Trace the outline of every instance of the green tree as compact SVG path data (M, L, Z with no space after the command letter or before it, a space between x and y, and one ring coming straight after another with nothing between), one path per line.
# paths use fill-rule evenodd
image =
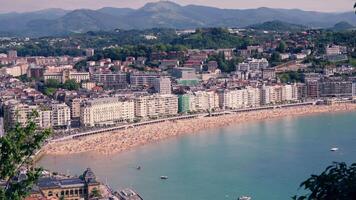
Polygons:
M102 197L101 192L96 188L94 188L91 193L90 196L90 197L94 198L98 198Z
M275 66L281 63L280 53L278 52L273 52L270 59L270 62L272 66Z
M293 199L296 200L349 200L356 199L356 163L355 163L348 167L346 163L336 163L326 168L326 170L319 175L313 175L308 179L301 184L301 187L305 189L310 191L310 193L304 196L294 196Z
M285 42L283 41L282 40L279 44L279 45L276 50L281 53L284 53L286 50L287 46Z
M27 196L33 185L39 177L42 170L39 168L35 168L31 167L32 163L32 159L31 157L41 146L45 139L49 137L51 133L51 130L38 131L36 125L32 119L38 118L38 113L34 112L31 116L27 125L25 127L18 124L12 129L7 132L6 135L0 138L0 180L4 180L6 184L4 188L0 188L0 200L20 200ZM16 180L15 178L23 167L26 169L26 178L23 180Z
M65 89L72 90L78 90L80 86L74 79L72 79L65 81L65 83L63 84L63 88Z
M58 80L54 79L48 79L47 81L46 79L46 83L45 86L51 88L59 88L61 84Z

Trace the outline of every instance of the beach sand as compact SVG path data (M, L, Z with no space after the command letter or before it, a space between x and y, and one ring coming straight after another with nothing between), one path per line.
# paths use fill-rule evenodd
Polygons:
M338 104L334 105L329 105L307 106L287 108L280 108L272 110L254 111L228 115L213 117L209 117L185 120L181 120L173 122L166 122L138 127L129 129L110 132L64 141L49 144L43 147L44 154L55 155L63 155L90 152L108 155L128 150L138 146L160 141L164 139L185 134L196 134L203 130L222 127L244 122L273 119L275 118L299 116L312 114L340 112L347 112L356 111L356 104Z

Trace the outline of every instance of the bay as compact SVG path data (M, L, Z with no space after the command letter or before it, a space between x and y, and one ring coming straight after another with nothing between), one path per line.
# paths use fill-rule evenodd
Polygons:
M345 162L349 164L356 161L356 112L349 113L335 113L293 117L237 124L232 126L204 131L196 133L168 139L160 142L147 145L122 153L106 156L90 153L61 156L44 156L38 164L49 170L75 175L79 175L88 167L92 168L100 181L108 183L113 189L117 190L129 187L134 189L146 200L155 200L168 199L172 200L195 199L209 200L224 199L236 199L243 195L249 195L255 200L271 199L276 200L290 199L295 194L305 192L298 189L300 183L314 173L319 174L334 161ZM338 147L340 151L334 152L329 150L333 147ZM168 176L168 180L161 180L159 176ZM141 166L142 170L137 170L136 166Z

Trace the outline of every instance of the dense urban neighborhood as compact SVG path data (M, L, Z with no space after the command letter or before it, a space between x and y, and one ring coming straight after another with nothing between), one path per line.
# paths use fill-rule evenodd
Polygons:
M27 126L32 119L40 130L53 129L54 133L46 142L59 141L69 137L102 132L121 128L126 129L131 127L170 120L174 121L199 116L223 115L232 112L279 108L298 105L331 104L335 102L355 102L356 92L356 32L352 30L337 32L330 30L308 29L278 22L273 22L250 28L207 28L174 30L170 29L125 30L90 32L57 37L27 38L0 37L0 137L18 125ZM48 172L40 178L29 199L41 199L61 198L66 200L89 199L135 199L143 199L131 189L125 189L120 192L114 192L107 186L98 182L91 169L87 169L81 177L75 177ZM275 31L276 27L284 26L285 31Z
M0 54L1 72L1 130L11 129L18 121L25 126L29 115L35 110L39 113L36 122L41 129L53 128L61 134L67 134L84 131L88 127L106 127L115 125L189 114L218 111L231 109L256 108L263 106L303 102L310 100L320 100L328 98L352 98L356 95L355 62L355 47L348 40L355 42L355 37L344 39L342 33L332 33L314 30L297 33L225 29L206 29L202 30L187 30L177 31L176 35L193 38L199 35L214 41L214 33L221 40L225 40L220 35L226 35L227 45L234 45L234 40L240 39L239 43L252 40L255 44L237 48L191 49L182 45L174 51L165 45L127 46L104 47L99 49L71 46L78 52L82 52L83 56L71 56L67 55L51 56L18 55L17 48L23 54L34 49L28 46L32 39L21 39L2 38L3 49L8 49L7 53ZM323 46L311 39L325 34L334 39L340 37L338 43L328 42ZM46 39L46 42L59 41L66 43L73 38L54 39ZM147 41L157 40L157 35L143 35ZM192 44L200 42L192 39ZM247 31L252 39L246 37ZM343 34L355 35L355 32ZM259 44L258 41L269 41Z

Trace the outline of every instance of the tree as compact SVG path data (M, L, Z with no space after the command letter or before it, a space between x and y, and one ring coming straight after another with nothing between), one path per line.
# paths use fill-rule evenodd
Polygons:
M295 200L315 200L347 200L356 199L356 163L352 164L349 168L346 163L335 163L327 168L323 173L319 175L313 175L308 179L301 184L303 188L311 192L307 195L298 197L296 196L292 198Z
M270 62L272 66L276 66L276 65L280 64L281 60L280 55L280 53L276 51L277 52L273 52L270 59Z
M63 83L63 87L64 89L73 90L78 90L80 86L79 85L74 79L69 79L71 80L66 80L64 84Z
M90 197L95 198L100 198L102 196L100 191L96 188L94 188L91 193L90 196Z
M55 79L48 79L47 81L46 79L46 83L45 86L51 88L59 88L61 83L57 80Z
M38 131L35 123L32 119L38 118L38 113L34 111L25 127L18 124L12 129L7 132L6 135L0 138L0 180L4 180L6 183L4 188L0 188L0 200L20 200L27 196L33 185L39 177L42 170L41 168L35 168L31 167L32 163L32 159L31 156L39 149L44 141L51 134L51 130ZM16 180L16 178L19 173L20 169L26 169L25 175L26 178L22 180Z
M282 40L279 44L279 45L276 50L281 53L284 53L286 50L287 46L285 42L283 41Z

